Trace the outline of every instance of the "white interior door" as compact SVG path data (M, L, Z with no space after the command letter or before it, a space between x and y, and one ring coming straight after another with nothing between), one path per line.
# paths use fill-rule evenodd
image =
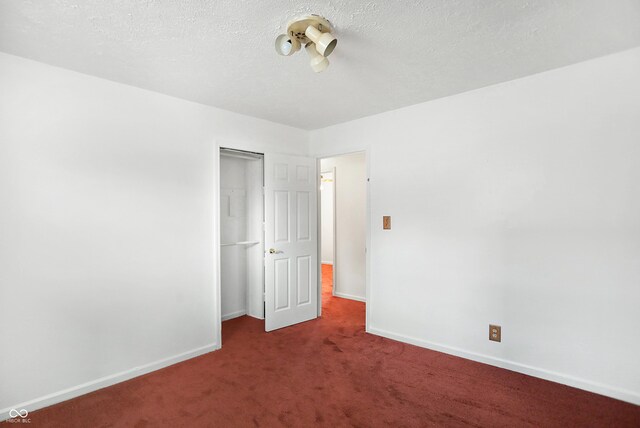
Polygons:
M265 154L265 299L265 330L270 331L312 319L317 317L318 288L317 261L318 254L317 235L317 214L316 159L294 156Z

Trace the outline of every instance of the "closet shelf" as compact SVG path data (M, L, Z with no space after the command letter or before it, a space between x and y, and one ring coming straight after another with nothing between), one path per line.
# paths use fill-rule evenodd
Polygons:
M221 244L221 247L239 245L255 245L260 243L260 241L240 241L242 242L228 243Z

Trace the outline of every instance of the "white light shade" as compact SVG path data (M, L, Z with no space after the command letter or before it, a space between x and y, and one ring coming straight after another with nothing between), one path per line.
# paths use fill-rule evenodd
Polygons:
M329 62L327 58L319 54L314 43L309 43L304 47L310 57L310 65L314 72L318 73L323 71L329 66Z
M317 52L324 57L328 57L333 51L337 43L337 39L330 33L323 33L313 26L310 26L306 28L305 34L310 40L314 42Z
M275 43L275 48L278 54L285 56L289 56L291 55L300 49L300 41L296 38L292 38L285 34L281 34L283 35L278 36Z

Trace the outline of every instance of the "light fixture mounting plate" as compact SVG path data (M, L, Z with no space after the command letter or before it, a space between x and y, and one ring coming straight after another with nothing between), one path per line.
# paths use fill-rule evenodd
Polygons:
M313 26L323 33L330 32L334 32L333 26L331 24L328 20L318 15L305 15L289 22L287 26L287 33L290 37L298 39L303 46L310 41L305 34L306 29L310 26Z

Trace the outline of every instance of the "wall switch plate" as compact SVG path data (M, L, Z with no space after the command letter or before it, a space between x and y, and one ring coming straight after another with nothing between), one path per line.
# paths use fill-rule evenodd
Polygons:
M495 325L491 325L490 323L489 328L489 340L499 342L501 342L501 326Z
M383 229L386 230L390 230L391 228L391 216L383 216Z

